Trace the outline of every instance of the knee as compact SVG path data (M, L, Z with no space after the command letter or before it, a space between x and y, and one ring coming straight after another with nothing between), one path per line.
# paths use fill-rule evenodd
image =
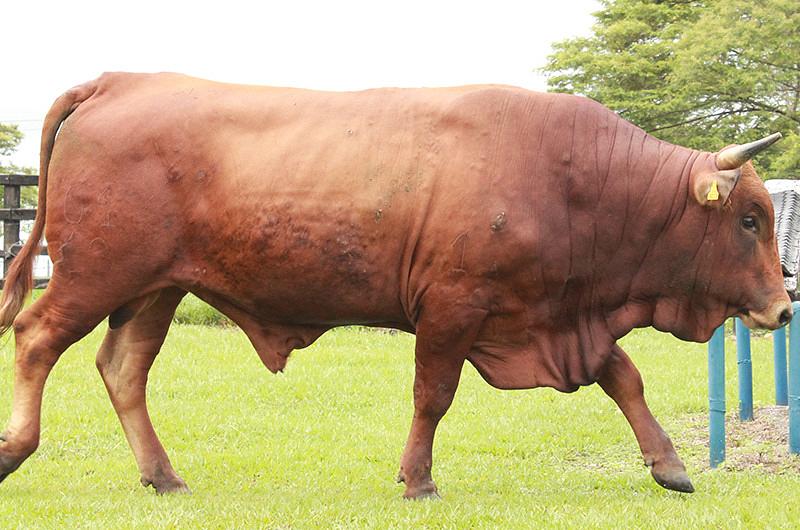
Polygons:
M453 401L455 388L443 384L439 384L431 388L415 388L414 398L417 415L435 420L439 420L446 412Z

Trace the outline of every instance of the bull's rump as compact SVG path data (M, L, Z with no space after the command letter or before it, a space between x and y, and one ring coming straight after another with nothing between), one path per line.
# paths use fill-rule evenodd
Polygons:
M50 169L47 232L57 270L75 277L99 273L121 275L139 291L175 284L213 299L224 299L260 319L294 323L383 323L409 327L418 292L437 279L442 269L459 269L451 261L465 259L458 237L468 232L475 210L487 210L477 220L486 233L492 218L492 197L486 193L485 151L475 146L495 143L493 104L503 99L491 96L465 106L463 96L507 90L487 87L420 90L387 89L353 93L334 93L219 84L171 74L146 75L112 74L101 77L97 92L67 119L57 140Z

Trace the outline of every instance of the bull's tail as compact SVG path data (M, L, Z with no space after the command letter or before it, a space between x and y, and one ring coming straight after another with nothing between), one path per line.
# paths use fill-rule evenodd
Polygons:
M97 90L98 82L94 80L70 89L56 100L47 114L43 125L40 152L40 168L37 213L33 228L29 238L13 261L6 276L0 300L0 336L6 333L12 325L15 318L22 308L25 300L33 286L32 270L34 258L38 251L45 227L47 178L48 168L57 132L61 124L77 107Z

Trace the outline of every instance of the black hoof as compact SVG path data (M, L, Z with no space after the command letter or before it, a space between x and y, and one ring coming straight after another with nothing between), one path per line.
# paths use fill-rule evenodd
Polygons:
M651 471L652 476L659 485L667 489L684 493L693 493L695 490L687 474L684 470L679 470L669 470L659 473L654 470Z

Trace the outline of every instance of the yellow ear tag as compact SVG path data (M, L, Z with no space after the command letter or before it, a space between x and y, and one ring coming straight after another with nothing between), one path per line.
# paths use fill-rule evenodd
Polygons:
M715 179L712 183L711 187L707 195L707 200L710 201L715 201L719 199L719 193L716 180Z

